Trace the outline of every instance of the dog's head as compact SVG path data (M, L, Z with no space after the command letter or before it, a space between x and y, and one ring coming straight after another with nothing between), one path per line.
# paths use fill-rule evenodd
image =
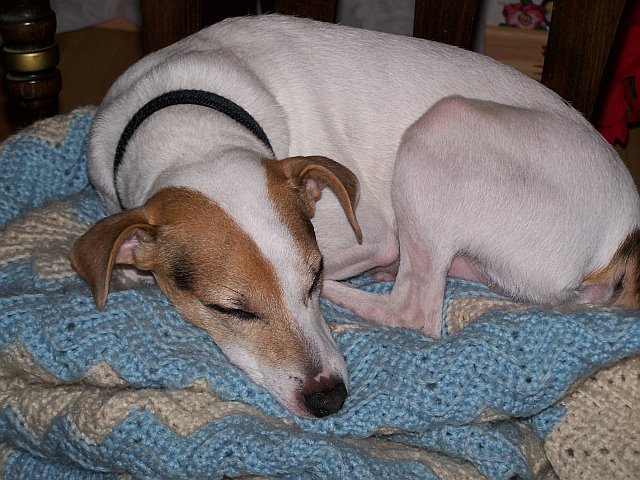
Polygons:
M265 198L242 192L245 198L220 202L194 189L183 187L162 187L144 206L112 215L98 222L74 244L71 254L72 265L90 285L97 307L104 308L114 264L128 264L152 273L163 292L186 319L206 330L230 360L244 370L253 381L269 390L282 403L298 415L326 416L340 409L346 397L348 377L344 361L320 312L319 297L323 279L323 259L317 245L311 221L322 189L327 185L338 197L359 242L362 234L354 214L359 185L354 174L343 166L323 157L295 157L281 161L267 160L262 161ZM252 202L270 202L265 211L265 205L251 205Z

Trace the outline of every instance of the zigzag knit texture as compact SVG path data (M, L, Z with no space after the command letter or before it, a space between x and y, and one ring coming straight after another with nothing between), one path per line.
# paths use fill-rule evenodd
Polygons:
M582 456L580 468L572 468L561 443L579 429L574 420L586 406L575 399L600 369L640 353L640 315L636 312L601 308L553 310L513 303L480 285L457 280L448 280L444 312L449 335L437 343L413 331L382 327L365 322L324 300L321 305L350 371L350 394L341 412L323 419L296 418L228 361L204 331L183 320L155 286L111 292L105 311L97 312L88 288L65 261L71 244L81 232L105 213L86 176L86 139L93 115L89 109L58 117L6 141L0 155L0 306L0 479L217 478L256 475L287 478L401 478L405 479L516 478L556 478L552 466L565 475L587 475L592 470ZM620 404L638 408L637 388L617 389L615 394L604 395L610 403L599 404L619 438L638 438L638 423L611 420ZM356 279L361 288L384 293L392 284ZM617 461L632 469L637 461L637 449L629 448ZM637 361L628 367L637 375Z

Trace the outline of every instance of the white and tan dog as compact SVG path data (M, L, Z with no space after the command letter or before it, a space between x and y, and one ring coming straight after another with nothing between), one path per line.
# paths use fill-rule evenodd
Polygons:
M542 85L505 66L476 54L436 43L282 16L229 19L149 56L130 68L113 86L96 116L89 143L90 176L112 214L92 227L73 247L72 264L91 286L97 307L104 308L114 263L129 264L152 273L166 295L187 319L206 330L230 359L296 414L322 416L340 410L347 394L347 369L319 310L319 293L369 319L385 324L415 328L438 338L446 274L483 282L519 300L551 305L580 302L638 305L639 200L631 177L613 150L579 113ZM366 272L397 280L390 295L367 294L338 281Z

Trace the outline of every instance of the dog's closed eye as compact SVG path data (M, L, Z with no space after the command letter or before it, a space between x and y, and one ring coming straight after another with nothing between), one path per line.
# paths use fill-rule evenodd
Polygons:
M253 321L261 319L257 315L247 311L240 309L223 307L223 306L215 304L206 304L205 306L211 310L215 312L241 320L249 321Z
M320 263L315 272L312 284L308 292L308 298L312 298L315 294L319 290L323 273L324 265L323 259L321 257Z

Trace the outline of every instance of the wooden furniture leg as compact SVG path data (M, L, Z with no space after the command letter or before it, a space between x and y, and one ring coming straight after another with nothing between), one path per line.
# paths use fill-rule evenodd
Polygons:
M414 37L423 38L449 44L468 49L472 48L476 26L480 11L482 0L415 0L414 27Z
M275 12L283 14L293 15L305 17L327 22L335 23L337 11L337 0L309 0L305 1L295 0L271 0L269 1L261 1L261 5L264 12Z
M541 82L555 91L591 120L597 103L597 98L611 49L628 0L591 0L587 7L582 0L559 0L554 4Z
M140 4L143 24L142 37L143 50L146 54L169 45L209 25L228 17L256 14L255 1L247 0L140 0Z
M31 123L36 120L56 114L58 110L58 95L62 88L60 71L56 67L59 61L59 51L54 39L56 24L55 14L51 9L48 0L1 0L0 5L0 31L5 44L2 50L2 62L6 72L5 83L9 106L9 118L15 130Z

